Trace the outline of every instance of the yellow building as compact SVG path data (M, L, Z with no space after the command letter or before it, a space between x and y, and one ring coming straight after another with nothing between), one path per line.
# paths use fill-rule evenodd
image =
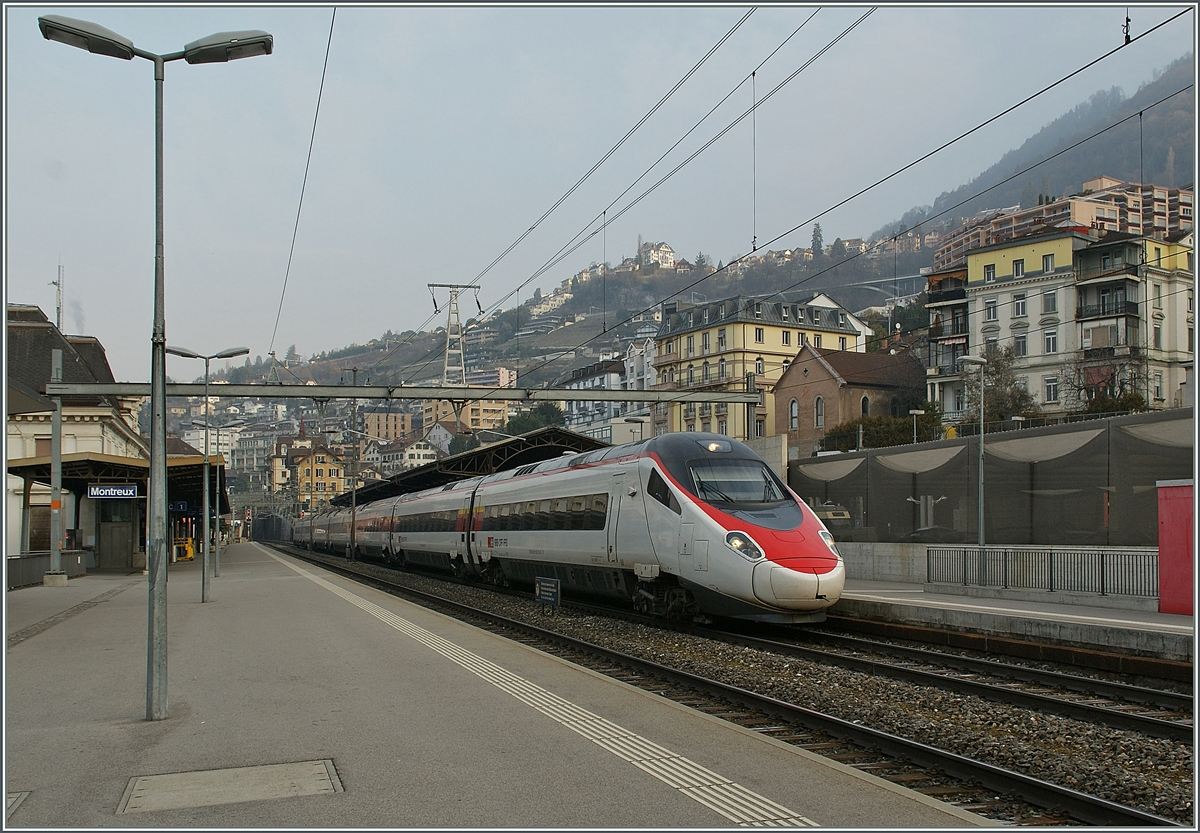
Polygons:
M293 449L288 466L292 473L291 479L296 488L296 495L302 507L312 510L327 506L330 500L348 489L342 455L323 445L317 445L311 448Z
M463 405L459 417L460 426L473 431L484 428L500 430L508 420L508 405L506 400L483 399L468 401ZM444 400L424 400L422 412L424 430L428 431L433 425L443 422L453 423L455 416L452 404Z
M742 439L774 435L773 386L805 343L824 349L864 352L871 329L827 296L818 295L803 304L741 296L693 306L674 302L664 305L663 321L656 338L655 369L659 383L653 389L745 391L747 374L754 374L756 389L764 392L760 403L750 415L746 406L699 403L659 404L654 407L655 434L682 431L714 432Z

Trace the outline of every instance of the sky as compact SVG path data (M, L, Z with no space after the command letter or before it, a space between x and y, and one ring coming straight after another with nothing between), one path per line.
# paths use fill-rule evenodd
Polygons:
M98 337L118 381L149 380L154 268L154 83L152 62L95 55L41 37L37 17L52 13L91 21L130 39L140 49L164 55L212 33L262 29L274 35L274 54L222 64L166 63L164 86L164 246L167 343L205 355L245 345L251 358L296 347L302 357L401 331L444 326L446 290L438 290L438 317L427 284L478 284L481 305L504 308L554 288L589 264L634 256L638 239L665 242L689 261L699 252L726 263L752 250L809 246L815 219L825 239L861 237L969 181L1047 124L1100 90L1118 86L1129 96L1172 60L1195 50L1195 6L879 6L863 20L867 6L669 6L517 7L413 6L91 5L61 6L4 5L5 301L38 305L55 320L55 281L63 267L63 331ZM845 199L1121 45L1127 7L1133 42L1101 62L886 183L830 211ZM203 363L170 356L167 375L182 382L202 376ZM629 209L628 204L723 131L715 142ZM476 307L469 293L461 304L465 319ZM1184 8L1188 13L1138 40ZM582 240L577 250L539 271Z

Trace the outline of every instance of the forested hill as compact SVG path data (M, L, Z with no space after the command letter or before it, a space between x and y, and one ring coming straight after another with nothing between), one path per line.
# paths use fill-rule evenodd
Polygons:
M1079 192L1082 182L1102 174L1126 181L1143 181L1167 187L1191 186L1194 180L1193 153L1195 142L1195 60L1191 53L1170 64L1129 98L1117 87L1101 91L1051 123L969 183L938 197L932 206L915 207L900 220L877 231L871 239L886 237L950 209L939 221L955 225L985 209L1018 205L1028 207L1037 204L1039 195L1058 196ZM973 197L1019 172L1032 169L982 195ZM1134 117L1114 127L1129 115Z

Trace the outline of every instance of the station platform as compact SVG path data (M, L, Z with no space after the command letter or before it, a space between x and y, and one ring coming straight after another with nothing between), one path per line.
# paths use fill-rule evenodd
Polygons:
M1127 608L1119 608L1120 600L1109 597L1090 605L1078 596L1067 599L1063 594L1026 592L1019 597L1006 598L980 590L942 585L848 579L840 601L830 610L831 618L898 624L990 638L1098 652L1110 652L1125 664L1112 670L1138 673L1132 656L1190 665L1194 660L1195 625L1193 616L1161 613L1133 603ZM1188 669L1186 679L1193 677Z
M948 827L992 826L992 822L877 778L682 706L305 564L255 543L224 547L208 603L201 603L200 559L168 567L168 717L146 720L148 597L146 576L94 574L71 579L66 588L30 587L6 593L5 827L400 828L720 828L737 826Z

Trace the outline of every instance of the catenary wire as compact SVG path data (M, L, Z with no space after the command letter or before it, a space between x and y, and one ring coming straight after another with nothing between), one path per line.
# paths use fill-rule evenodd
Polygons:
M911 168L915 165L929 158L942 150L974 133L1003 116L1009 113L1039 96L1058 86L1066 81L1114 54L1126 46L1123 44L1080 67L1057 81L1052 83L1041 90L1025 98L996 115L991 117L978 125L955 138L945 143L934 150L927 153L896 171L891 174L864 188L811 218L801 223L786 231L764 244L768 246L788 235L793 233L807 224L819 219L835 209L845 204L872 189L879 186L903 172ZM1133 39L1135 41L1147 36L1183 15L1187 10L1180 12L1172 17L1153 27L1146 32ZM681 288L676 290L672 293L677 295L695 287L713 275L710 274L702 277L691 283ZM828 269L815 274L779 292L783 293L791 290L804 283L817 277ZM747 257L748 253L732 260L722 268L724 270L718 270L712 274L716 274L728 269ZM600 336L598 335L584 341L574 348L576 351ZM533 372L549 363L544 361L542 364L530 369L526 373ZM914 226L915 229L942 214L929 218ZM1032 166L1021 173L1023 173L1049 160L1049 158ZM992 188L988 188L971 198L982 195ZM628 322L633 316L630 317L621 322L617 326ZM643 313L652 308L653 305L641 311ZM952 210L959 206L955 205L946 211ZM1106 130L1116 126L1116 124L1105 129ZM1150 106L1156 106L1160 102ZM1180 94L1176 92L1174 95ZM1167 98L1173 97L1169 95ZM841 263L847 262L843 260ZM767 99L764 96L764 101ZM1055 153L1055 156L1060 155ZM858 254L853 257L858 257ZM1050 159L1054 158L1053 155ZM1127 121L1127 119L1121 121ZM1104 132L1104 130L1098 132ZM997 184L1003 184L1003 182ZM998 186L992 186L993 188ZM847 259L852 260L853 258ZM611 219L616 219L616 217Z

